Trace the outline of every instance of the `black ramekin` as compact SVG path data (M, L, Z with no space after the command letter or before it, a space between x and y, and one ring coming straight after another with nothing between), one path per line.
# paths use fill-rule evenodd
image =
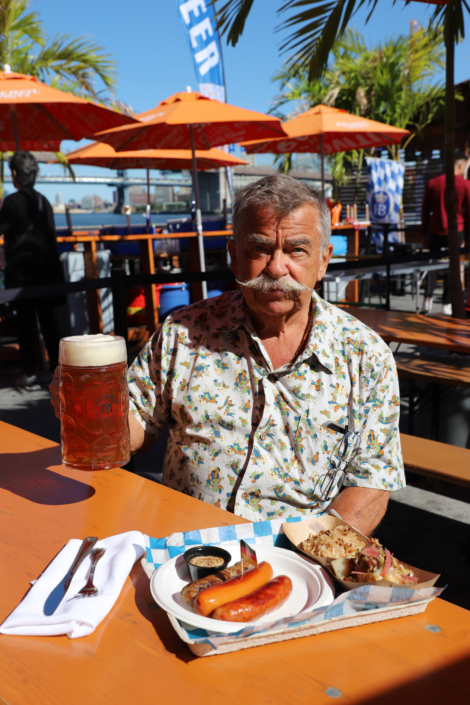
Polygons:
M215 546L198 546L189 549L184 553L184 557L191 580L194 581L208 576L226 568L231 560L231 555L223 548ZM225 562L221 565L216 567L203 567L192 564L188 561L197 556L215 556L223 558Z

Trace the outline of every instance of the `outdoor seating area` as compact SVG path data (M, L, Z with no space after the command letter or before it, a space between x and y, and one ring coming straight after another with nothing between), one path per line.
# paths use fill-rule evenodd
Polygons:
M462 58L468 49L464 28L470 9L461 1L402 2L402 15L377 3L276 3L188 0L147 4L144 15L116 0L107 29L103 20L108 8L47 0L40 11L33 3L14 0L5 6L0 77L0 611L0 704L177 702L324 705L332 700L359 705L470 702L470 309L470 84Z

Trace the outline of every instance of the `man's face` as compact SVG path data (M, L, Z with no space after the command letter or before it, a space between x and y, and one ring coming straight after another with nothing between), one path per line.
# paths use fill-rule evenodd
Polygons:
M251 281L262 273L274 279L294 280L312 289L324 275L334 247L330 245L322 252L320 235L317 225L317 209L312 205L306 205L292 212L279 221L269 209L251 211L246 215L243 230L237 242L229 241L229 247L233 270L240 281ZM311 298L311 291L307 290L287 294L279 288L264 292L243 287L243 291L248 308L257 316L282 316L308 305Z

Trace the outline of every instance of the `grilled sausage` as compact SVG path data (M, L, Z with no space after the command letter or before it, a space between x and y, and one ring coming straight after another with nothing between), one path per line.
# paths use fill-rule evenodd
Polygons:
M220 585L216 585L206 589L201 592L195 597L193 605L196 613L202 616L208 616L217 608L222 605L245 596L257 589L266 583L272 578L273 572L271 565L266 562L262 562L258 567L246 572L241 576L235 577Z
M292 591L292 582L290 578L286 576L278 576L253 592L241 598L218 607L211 616L212 618L231 622L251 622L281 606L288 598Z
M210 575L187 584L181 591L181 597L184 603L192 608L194 599L199 593L208 588L223 583L223 580L215 575Z

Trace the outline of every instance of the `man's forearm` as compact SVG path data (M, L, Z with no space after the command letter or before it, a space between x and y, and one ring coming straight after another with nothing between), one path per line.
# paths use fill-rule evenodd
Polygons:
M146 432L136 419L133 413L130 410L129 415L130 439L131 454L134 455L147 452L154 444L154 440L152 436Z
M366 535L370 536L385 514L390 494L388 491L358 487L346 487L335 499L330 506L330 509L335 509L345 521L359 530Z

